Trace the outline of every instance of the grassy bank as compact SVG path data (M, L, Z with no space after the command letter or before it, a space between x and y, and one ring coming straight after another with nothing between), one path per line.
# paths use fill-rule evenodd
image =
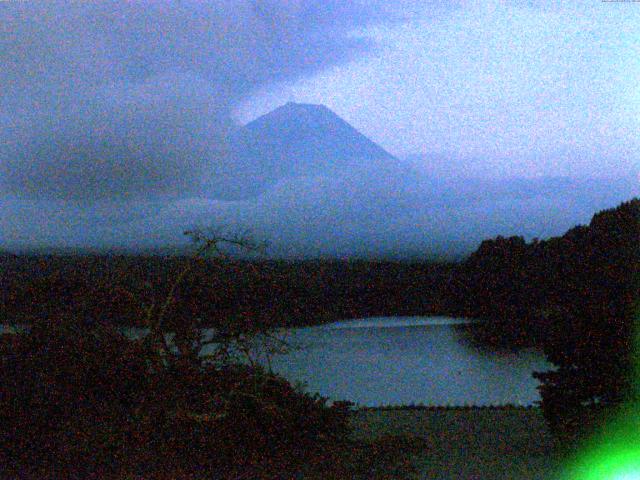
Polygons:
M356 439L371 441L387 437L406 438L405 443L419 446L411 461L417 472L408 478L452 480L553 480L560 460L556 452L557 444L549 433L539 409L509 408L475 408L397 409L363 409L354 413L352 420Z

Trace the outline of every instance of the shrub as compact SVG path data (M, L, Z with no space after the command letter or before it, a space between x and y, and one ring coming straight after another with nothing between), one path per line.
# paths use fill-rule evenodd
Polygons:
M268 328L260 324L240 324L232 319L217 323L211 339L203 340L196 323L170 322L176 293L194 264L190 264L177 274L164 299L148 307L145 321L150 333L136 341L103 322L96 322L86 313L96 309L71 295L66 309L58 309L32 324L29 332L0 336L0 461L9 477L26 479L73 478L291 478L306 465L315 465L325 452L347 443L349 406L345 403L327 406L326 399L301 392L283 378L266 371L252 361L243 363L230 351L247 355L249 342L258 335L268 335ZM207 238L198 233L193 236L201 245L194 262L210 249L219 254L218 243L225 241L237 246L247 245L241 239ZM171 344L166 339L163 323L166 319L176 332ZM213 347L213 353L201 356L203 346Z
M11 478L110 478L125 474L149 476L162 471L198 472L217 478L230 478L250 471L253 478L275 478L287 471L293 472L323 450L345 441L348 433L348 409L340 405L328 407L324 398L299 392L281 377L247 365L218 365L182 362L179 354L162 363L144 341L131 340L110 327L80 325L70 321L43 322L32 327L29 333L2 336L0 355L0 409L2 462Z

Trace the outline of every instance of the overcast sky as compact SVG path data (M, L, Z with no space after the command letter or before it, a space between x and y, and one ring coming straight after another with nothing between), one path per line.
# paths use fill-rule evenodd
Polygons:
M450 240L473 242L483 235L524 231L533 237L553 234L634 193L639 161L640 86L640 5L632 3L495 1L445 2L411 1L216 0L171 2L0 2L0 246L134 245L170 242L192 222L236 224L275 238L281 251L343 254L439 248ZM580 204L581 192L502 200L485 189L473 204L453 200L446 205L428 200L456 186L413 180L378 178L375 172L345 171L341 177L286 179L259 197L232 203L203 190L203 177L225 167L220 152L225 137L240 125L290 100L324 104L394 155L427 154L426 159L413 157L413 167L427 175L440 171L432 166L442 161L458 174L497 179L518 176L626 177L608 196L597 194ZM547 221L543 207L553 207L555 217Z
M480 172L494 171L500 175L603 175L636 170L640 159L640 85L640 7L631 3L605 3L598 1L529 2L484 0L466 2L434 14L429 2L417 2L407 10L407 22L377 24L357 29L357 36L374 42L375 47L354 61L331 66L318 73L264 87L236 107L237 117L245 121L289 99L325 104L394 154L429 153L452 153L467 158L485 158Z

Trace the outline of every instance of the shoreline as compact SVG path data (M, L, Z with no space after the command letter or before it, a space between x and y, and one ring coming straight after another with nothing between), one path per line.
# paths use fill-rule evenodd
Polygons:
M416 411L470 411L479 410L522 411L541 410L540 405L519 405L506 403L508 404L486 405L425 405L419 404L415 405L411 404L405 405L360 406L356 406L352 407L354 412L359 411L367 412L370 411Z

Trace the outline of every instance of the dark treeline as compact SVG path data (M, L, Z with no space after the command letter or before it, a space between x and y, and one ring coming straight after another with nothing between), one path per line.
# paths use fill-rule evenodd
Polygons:
M475 339L485 344L506 346L541 345L555 335L562 335L562 321L570 315L585 318L618 318L626 308L632 294L629 289L639 252L638 199L595 214L589 225L573 227L561 237L527 242L521 237L500 237L482 242L478 249L460 264L354 260L254 261L208 259L202 262L185 256L83 255L0 255L0 320L27 323L72 309L90 321L101 321L121 325L140 325L149 306L165 297L175 275L190 261L194 268L178 288L171 317L174 321L199 318L204 325L232 317L274 325L307 325L342 319L382 315L416 315L445 314L485 319L481 328L474 327Z
M214 258L202 261L187 257L105 255L45 256L0 256L0 314L3 321L30 323L35 319L57 315L68 310L89 320L121 325L140 325L150 304L165 298L174 277L191 261L193 268L178 289L172 307L172 321L199 318L204 325L232 317L274 325L306 325L341 319L381 315L412 315L437 313L443 310L437 290L454 268L451 264L428 264L381 261L314 260L306 261L223 261Z
M640 200L636 199L594 215L588 226L575 226L562 236L540 241L536 239L528 243L521 237L500 237L484 241L477 250L457 268L443 295L448 299L446 309L449 313L485 319L482 329L475 331L484 343L510 345L542 345L559 340L567 334L567 323L578 317L587 324L601 322L617 325L627 316L630 305L637 293L633 288L633 278L638 269L640 249Z
M560 237L526 243L522 237L498 238L483 242L477 251L456 269L444 295L448 300L447 310L454 314L478 317L486 320L470 330L471 338L482 345L509 347L528 345L542 347L548 360L554 364L554 370L533 373L540 382L541 406L551 432L563 438L569 452L575 445L574 441L592 434L611 418L612 412L624 405L637 405L640 398L636 378L638 323L640 319L640 199L635 199L594 215L589 225L574 227Z

